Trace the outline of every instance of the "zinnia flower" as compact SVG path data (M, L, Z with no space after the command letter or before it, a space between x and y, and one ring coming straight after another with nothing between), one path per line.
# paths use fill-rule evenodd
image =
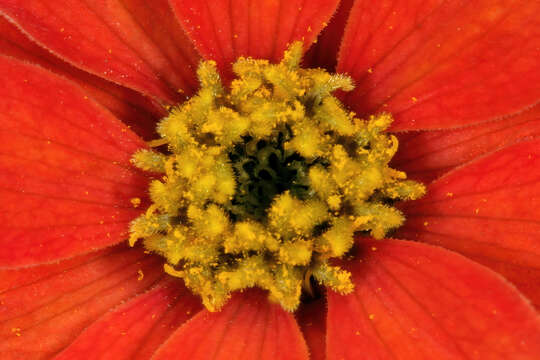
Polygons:
M540 63L540 2L533 0L414 0L392 1L339 0L91 1L0 0L0 230L0 358L5 359L308 359L536 359L540 357L540 321L536 308L540 303ZM167 144L174 155L184 155L167 137L166 122L177 114L193 126L192 109L199 87L196 70L210 100L227 99L229 107L249 107L250 114L258 109L252 104L234 104L234 95L216 94L217 74L212 68L214 60L226 87L239 72L230 65L264 59L276 64L297 40L305 44L304 68L319 67L352 77L354 90L336 94L356 115L344 110L329 92L340 88L350 90L344 76L323 95L305 95L305 88L278 87L277 82L297 81L298 70L310 86L327 73L301 70L285 58L286 71L254 79L276 76L276 83L237 86L262 100L266 93L288 99L285 118L317 118L320 123L333 118L309 113L328 105L355 125L351 129L372 129L390 114L394 120L388 131L399 138L399 150L390 165L376 162L387 180L365 178L376 183L362 201L384 210L397 199L412 199L422 191L400 186L404 170L410 179L426 183L426 195L418 200L395 203L398 210L367 211L363 217L344 189L362 197L346 176L336 181L341 164L346 168L352 152L372 154L378 146L398 144L391 137L374 130L364 137L367 143L346 147L358 134L328 123L335 142L331 152L311 124L292 125L289 135L304 139L278 145L301 154L295 161L311 182L330 174L311 189L320 196L333 180L337 183L323 200L303 203L285 190L269 201L276 220L271 226L286 230L291 223L302 239L318 230L317 238L268 245L260 257L262 266L274 266L270 278L260 277L249 287L250 273L222 272L224 300L214 309L200 298L219 291L195 282L219 260L241 265L259 250L222 250L216 258L196 248L194 252L207 267L180 269L175 254L162 239L182 224L183 218L169 216L155 233L137 228L135 219L164 214L164 206L179 211L172 197L211 200L218 204L246 205L224 183L200 176L225 153L208 151L214 160L189 170L199 188L180 194L155 188L169 185L170 175L191 163L167 162L168 151L149 150ZM243 219L243 212L229 207L226 219L222 208L214 204L204 209L187 209L185 216L193 221L196 233L234 234L227 246L246 246L236 231L223 232L232 218ZM309 289L311 276L329 287L313 295L282 295L299 267ZM222 150L229 140L248 138L241 128L235 137L220 136L222 123L202 119L208 133L215 135L202 145ZM402 212L407 221L387 239L375 239L394 227L380 223ZM158 175L138 170L152 163L147 156L155 156L157 166L145 170L162 170L169 178L152 186ZM244 221L244 234L268 231ZM358 230L354 244L342 235L351 229ZM286 266L267 264L273 253ZM278 121L267 131L292 123ZM189 130L173 134L201 136ZM232 291L235 280L243 291Z

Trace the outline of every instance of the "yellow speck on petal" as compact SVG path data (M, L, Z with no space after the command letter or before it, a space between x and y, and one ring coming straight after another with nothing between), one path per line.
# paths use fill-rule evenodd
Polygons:
M428 226L429 224L428 220L427 222L426 220L423 224L424 226Z
M451 197L453 197L454 194L452 192L448 192L447 191L446 196Z
M11 327L11 331L15 336L20 337L21 335L21 329L17 327L13 327L12 329Z
M373 73L373 69L372 68L368 68L367 71L370 75L371 74Z
M412 102L416 102L419 100L417 98L413 96L414 97L411 97Z
M130 200L130 201L133 207L135 208L139 207L141 203L141 199L139 198L133 198L131 199Z
M137 272L138 275L137 280L139 281L143 280L144 276L144 274L142 270L143 269L139 269Z
M372 320L376 317L375 316L374 314L369 314L369 316L368 316L370 320Z

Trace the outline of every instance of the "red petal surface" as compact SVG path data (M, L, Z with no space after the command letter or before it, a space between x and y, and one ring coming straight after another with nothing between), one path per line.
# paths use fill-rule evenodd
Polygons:
M340 47L345 28L354 0L341 0L338 8L336 12L332 17L327 27L324 28L317 40L305 55L304 62L310 67L321 67L327 69L328 71L335 72L339 48Z
M188 2L177 0L169 0L175 12L186 31L203 57L217 61L222 71L227 77L230 73L230 65L238 56L248 56L276 61L280 60L287 45L296 40L303 40L307 47L314 41L319 33L336 9L340 0L287 0L265 1L233 0L196 0Z
M147 146L136 135L104 109L87 97L76 85L45 70L0 56L0 77L4 80L0 90L0 175L0 228L0 266L17 266L41 263L68 257L122 241L126 238L129 222L141 212L131 204L130 199L145 196L147 179L130 165L129 160L135 150Z
M360 259L344 263L352 273L356 289L352 295L344 296L329 291L328 338L328 359L480 359L484 360L505 359L536 359L540 351L540 321L538 315L519 293L498 275L467 259L444 249L407 241L387 240L380 241L362 240L358 255Z
M22 359L48 359L71 343L81 331L113 307L139 293L143 292L156 283L164 275L158 258L147 255L140 251L119 246L57 264L19 270L0 270L0 279L17 279L18 283L0 291L0 336L3 340L0 344L0 358L7 360Z
M40 47L29 39L12 23L0 16L0 53L14 57L20 60L34 63L66 77L76 82L94 99L107 108L117 117L132 128L134 132L148 139L155 137L156 120L166 115L164 108L140 94L136 92L80 70L59 59L45 49Z
M211 313L205 310L199 313L174 333L153 358L153 360L186 359L200 360L204 359L223 360L240 359L252 360L297 359L308 359L308 351L297 324L292 314L286 312L278 305L269 303L265 293L255 290L251 290L236 294L232 298L220 312Z
M170 335L175 330L201 308L201 300L194 296L177 279L161 284L149 292L139 296L102 317L88 328L65 350L54 360L68 360L75 359L83 353L85 359L102 359L107 358L118 360L148 360L154 352Z
M198 62L198 57L189 41L175 20L166 0L155 0L151 4L143 0L100 0L96 1L68 0L52 2L45 0L0 0L0 12L7 16L19 26L32 38L73 65L96 75L141 92L171 103L177 102L180 97L176 90L191 93L196 86L194 70Z
M540 139L514 145L453 171L430 185L426 196L420 200L404 204L403 210L407 216L407 223L397 232L399 237L440 245L463 254L470 258L495 270L512 282L539 307L540 303L540 210Z
M454 130L401 133L396 134L400 140L400 149L393 160L393 166L407 172L408 177L428 183L439 177L448 171L477 157L508 145L527 137L540 135L540 104L529 110L506 119Z
M312 302L302 304L296 313L296 317L308 347L310 355L310 360L324 360L326 357L326 322L327 306L325 296Z
M392 129L403 130L449 128L486 121L517 112L538 102L540 98L540 68L537 61L540 56L540 2L527 0L485 0L463 1L418 0L378 1L358 0L354 5L340 52L338 70L350 73L357 82L357 87L352 95L347 98L347 103L361 114L389 111L396 117Z

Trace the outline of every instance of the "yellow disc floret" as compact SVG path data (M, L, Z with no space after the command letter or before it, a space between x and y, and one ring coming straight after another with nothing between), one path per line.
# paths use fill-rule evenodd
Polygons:
M285 53L280 64L272 64L265 60L239 58L232 67L237 79L233 80L229 90L222 84L214 62L203 62L197 71L201 87L198 94L174 109L158 125L159 139L150 143L156 146L167 145L166 153L143 149L134 154L132 161L139 169L162 175L150 183L149 194L152 204L130 227L130 245L141 239L147 250L162 255L166 260L164 268L168 274L183 279L187 287L200 296L205 306L212 311L219 310L234 291L258 286L268 291L270 298L291 312L298 307L302 290L312 277L321 284L343 294L353 291L350 273L330 263L331 259L343 257L353 248L355 234L362 232L379 240L404 222L403 214L390 205L395 201L416 199L426 192L421 184L407 180L405 173L389 168L388 163L397 150L397 138L384 132L393 120L389 114L376 115L364 120L347 110L332 93L338 89L349 91L354 87L348 76L331 74L321 69L300 69L302 43L294 43Z

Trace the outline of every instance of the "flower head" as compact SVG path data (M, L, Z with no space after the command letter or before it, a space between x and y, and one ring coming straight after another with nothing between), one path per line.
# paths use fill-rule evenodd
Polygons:
M130 225L130 245L143 238L145 248L166 257L165 272L183 279L187 287L202 297L204 305L211 311L219 310L234 291L257 287L267 290L270 298L291 312L299 307L303 284L310 289L310 277L344 295L353 291L349 272L329 264L330 259L346 255L354 245L354 234L363 231L379 239L403 223L402 212L386 204L394 201L416 199L425 193L424 185L406 180L406 174L390 168L388 164L397 150L397 139L382 132L390 126L392 119L389 114L381 114L364 121L354 117L331 93L335 90L353 90L352 79L342 75L331 75L321 69L300 69L303 44L297 41L288 48L279 64L271 64L267 61L241 58L233 64L233 71L239 77L231 82L229 94L225 91L214 62L203 62L197 70L201 86L197 94L160 121L158 129L161 138L153 143L168 146L169 155L144 149L134 154L133 161L138 168L163 174L162 179L151 181L149 193L153 204Z
M538 1L509 0L372 2L359 0L275 1L155 1L57 2L0 0L0 73L4 82L0 92L0 335L0 358L93 358L309 358L536 358L540 352L540 321L534 306L539 304L540 141L540 90Z

